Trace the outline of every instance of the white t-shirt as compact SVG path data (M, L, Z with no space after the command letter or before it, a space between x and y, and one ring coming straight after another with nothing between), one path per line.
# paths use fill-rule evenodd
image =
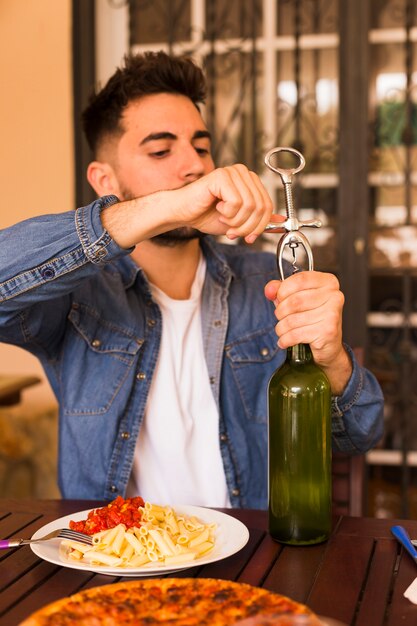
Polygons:
M133 468L127 491L129 496L140 495L146 500L164 505L186 504L227 508L230 504L219 444L219 415L210 384L204 353L201 324L201 296L206 270L206 263L202 254L188 300L173 300L155 286L151 285L152 295L162 311L162 337L158 359L148 398L144 419L136 446Z

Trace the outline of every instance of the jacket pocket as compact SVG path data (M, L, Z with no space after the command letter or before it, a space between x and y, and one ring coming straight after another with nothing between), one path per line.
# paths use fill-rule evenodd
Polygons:
M226 345L226 359L231 369L232 375L239 393L247 418L258 423L267 423L267 393L269 380L272 374L285 358L285 351L280 350L277 345L277 337L273 327L257 331Z
M64 348L62 384L64 415L94 415L106 413L114 401L122 385L131 371L137 355L143 343L143 339L136 336L132 330L105 319L95 310L83 305L73 305L69 315L69 330Z

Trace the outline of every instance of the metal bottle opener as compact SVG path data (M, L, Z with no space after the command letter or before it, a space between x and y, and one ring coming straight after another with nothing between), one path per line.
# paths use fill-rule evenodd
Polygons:
M265 157L265 163L269 169L279 174L283 183L284 188L287 218L285 222L279 224L273 223L268 223L263 232L268 233L280 232L284 228L286 232L280 239L277 246L277 264L279 273L282 280L285 279L283 264L283 254L286 245L292 250L294 274L299 270L296 264L296 251L300 244L305 250L308 260L308 270L313 270L313 256L311 247L309 241L300 230L300 228L307 227L312 227L319 228L323 223L319 220L307 220L302 222L297 219L293 201L292 186L292 176L302 170L305 165L305 160L302 154L294 148L288 147L277 147L270 150ZM275 155L283 152L290 153L296 157L298 164L295 168L285 168L277 167L272 164L271 158Z

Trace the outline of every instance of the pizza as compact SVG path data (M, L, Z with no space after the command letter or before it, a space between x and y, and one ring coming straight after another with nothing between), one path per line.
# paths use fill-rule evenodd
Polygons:
M298 615L311 616L305 626L320 626L321 623L309 608L286 597L263 589L246 584L217 579L171 578L158 578L122 582L87 589L69 597L61 599L40 609L19 625L22 626L156 626L160 625L179 626L229 626L245 619L244 624L274 623L271 618L283 617L283 621L279 621L280 626L286 626L286 621L290 622L290 616Z

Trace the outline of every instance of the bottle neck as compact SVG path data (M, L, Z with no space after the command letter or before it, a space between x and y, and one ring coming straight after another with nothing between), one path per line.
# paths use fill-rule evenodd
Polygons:
M313 356L309 344L298 344L288 348L287 350L287 354L286 361L294 363L304 363L313 362Z

